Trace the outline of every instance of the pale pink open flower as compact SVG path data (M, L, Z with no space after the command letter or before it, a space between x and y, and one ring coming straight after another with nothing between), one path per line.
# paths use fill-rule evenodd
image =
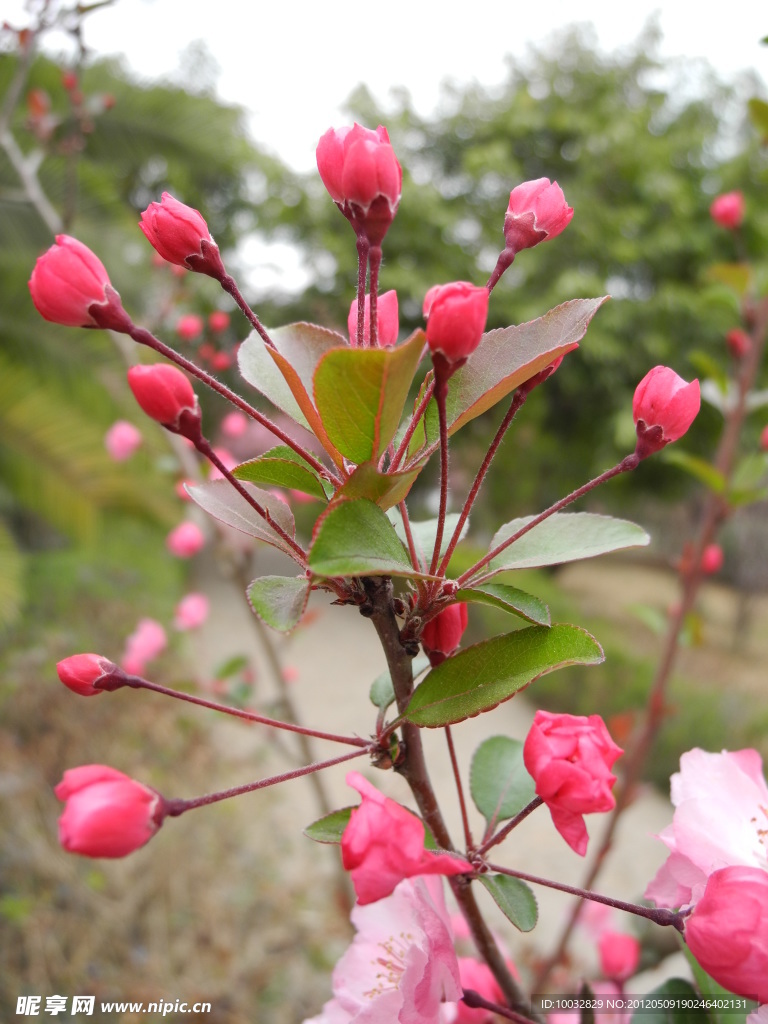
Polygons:
M671 776L671 797L675 810L672 823L658 835L672 852L645 891L645 897L661 907L674 908L697 903L703 893L709 875L720 868L738 865L768 869L765 840L768 827L768 786L763 775L762 760L757 751L750 749L731 752L712 753L696 748L683 754L680 759L680 772Z
M353 811L341 839L341 849L344 868L349 871L360 905L366 905L388 896L402 879L426 874L454 875L474 872L469 862L453 854L428 852L424 846L425 829L420 819L393 800L386 797L361 775L353 771L346 775L346 782L360 793L363 801Z
M536 792L548 806L554 825L573 850L583 856L587 850L588 836L583 814L609 811L615 806L615 800L611 791L616 779L610 769L623 751L613 741L601 717L595 714L588 717L553 713L538 710L524 745L524 763L535 784Z
M433 878L415 878L401 881L389 896L369 906L356 905L350 916L358 934L333 970L333 996L320 1013L304 1024L443 1024L444 1002L458 1002L462 995L458 965L442 891L442 880Z

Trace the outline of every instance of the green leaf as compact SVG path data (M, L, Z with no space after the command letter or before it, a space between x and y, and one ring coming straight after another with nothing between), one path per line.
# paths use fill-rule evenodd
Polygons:
M336 493L335 498L367 498L386 510L404 500L407 496L413 483L423 469L424 463L409 470L392 473L380 473L375 462L367 462L358 466Z
M238 349L238 365L243 378L286 414L315 434L337 464L341 466L341 457L330 441L311 397L313 393L313 377L318 364L324 355L333 349L347 347L346 339L342 335L319 326L300 322L269 331L276 349L269 348L254 330Z
M560 305L534 321L488 332L484 335L478 347L464 366L454 373L449 382L446 409L449 436L468 422L480 415L556 359L575 348L583 337L592 318L608 297L593 299L575 299ZM434 399L428 405L424 424L416 430L409 451L409 456L425 447L433 447L437 442L437 409Z
M722 474L713 466L702 458L691 455L680 449L669 448L664 451L663 457L664 461L680 468L703 484L716 494L723 494L726 489L726 481Z
M523 744L519 741L503 736L494 736L484 741L476 750L472 759L470 774L470 789L473 801L488 824L512 818L535 798L535 785L523 762Z
M534 624L548 626L551 622L549 607L537 597L519 589L505 584L483 583L476 587L460 589L455 596L458 600L489 605L519 616Z
M748 101L748 108L750 117L757 130L761 133L764 139L768 139L768 103L758 98L753 98ZM760 41L765 44L768 39L768 36Z
M410 521L411 532L416 550L422 564L428 566L431 560L436 540L438 519L417 521ZM445 552L459 520L459 513L446 514L440 554ZM393 508L389 511L388 516L403 544L407 544L405 531L399 509ZM469 526L469 522L467 518L461 532L461 538L465 536Z
M431 671L415 691L404 716L419 726L436 727L453 724L493 708L541 676L568 664L598 664L604 660L602 648L590 634L575 625L555 624L550 628L534 626L492 638L470 647L447 659Z
M535 895L528 885L520 879L500 874L483 874L477 879L489 892L496 903L510 922L522 932L530 932L535 926L538 919L538 908Z
M757 452L746 455L740 459L735 468L731 481L731 486L735 489L749 489L756 488L765 483L768 476L768 452Z
M375 706L384 711L396 700L390 673L386 671L376 678L370 687L370 700ZM426 656L420 655L413 660L412 671L415 678L430 666L429 660Z
M321 479L312 467L287 445L280 445L273 448L262 455L239 465L233 471L233 475L238 479L256 483L263 483L297 490L322 499L327 497Z
M342 835L350 819L351 814L355 807L351 806L330 813L315 821L303 830L304 835L316 842L328 844L337 844L341 842Z
M631 1024L698 1024L706 1023L708 1019L708 1014L697 1008L672 1007L668 1009L635 1011L631 1018ZM644 1000L677 1000L684 1001L698 998L697 994L690 982L679 978L673 978L666 981L644 996Z
M709 267L705 275L708 280L722 284L731 289L740 296L745 295L750 285L752 273L748 264L740 263L718 263Z
M306 577L265 576L253 580L247 589L247 596L255 612L267 625L280 632L289 632L297 626L305 611L311 589L310 582Z
M491 561L488 571L495 573L506 570L553 565L588 558L625 548L648 545L650 537L639 525L620 519L584 512L571 513L556 513L533 528ZM501 527L492 539L491 550L515 534L536 517L528 516L513 520Z
M210 515L231 527L277 548L295 558L295 553L262 516L225 480L217 480L186 487L191 498ZM270 515L273 521L291 537L295 537L295 525L292 512L285 502L249 483L242 483L245 489Z
M410 559L386 514L374 503L366 499L353 499L332 505L319 519L315 529L315 537L309 553L309 567L319 577L343 576L375 576L386 575L423 578L423 574L414 572Z
M378 349L338 348L327 353L320 360L314 375L314 393L316 405L329 439L339 452L357 464L378 459L394 436L399 424L405 402L425 344L425 334L419 330L404 344L391 348Z

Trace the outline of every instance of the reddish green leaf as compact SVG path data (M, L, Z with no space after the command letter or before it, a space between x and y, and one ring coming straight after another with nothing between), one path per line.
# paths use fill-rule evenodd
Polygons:
M528 885L520 879L501 874L485 874L479 876L478 880L489 892L501 910L511 923L521 931L526 932L531 931L536 925L538 918L538 907L536 897Z
M263 483L296 490L323 499L327 497L323 482L312 467L290 448L286 445L279 445L260 456L239 465L233 470L233 474L237 479L257 483Z
M268 625L279 632L289 632L298 625L306 608L311 588L309 580L305 577L264 576L253 580L247 589L247 596L256 614Z
M282 550L294 558L295 553L264 518L225 480L216 480L197 485L188 485L187 490L193 500L210 515L233 528ZM243 487L270 515L272 520L290 537L295 537L295 525L292 512L285 502L249 483L244 483Z
M386 510L402 501L407 497L412 485L423 468L423 463L405 472L387 473L379 473L376 463L372 461L359 465L336 493L335 498L367 498Z
M486 604L519 616L537 625L549 626L551 621L549 607L537 597L512 586L493 583L483 583L476 587L462 589L457 592L456 598L463 601Z

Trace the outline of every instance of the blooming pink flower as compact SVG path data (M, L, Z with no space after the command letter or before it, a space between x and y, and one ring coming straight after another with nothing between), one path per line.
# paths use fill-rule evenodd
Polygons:
M422 644L433 665L437 664L458 647L468 622L468 612L466 603L458 602L449 606L428 622L424 627L421 638ZM440 655L437 659L433 660L433 655Z
M133 455L142 442L142 433L131 423L124 420L118 420L110 427L105 436L104 442L108 453L114 461L125 461Z
M488 966L472 957L458 957L460 982L463 989L471 989L487 1000L506 1007L506 999L496 979ZM494 1024L499 1019L490 1011L480 1008L470 1008L462 1000L455 1004L449 1004L443 1012L448 1024Z
M546 178L521 183L511 193L504 225L506 246L513 254L560 234L572 220L574 210L567 204L562 190L558 184Z
M676 441L686 433L700 409L700 389L698 380L688 383L668 367L656 366L641 380L635 391L633 401L633 415L637 429L638 439L636 454L644 458L671 442Z
M601 717L595 714L588 717L554 713L538 710L524 745L523 754L525 767L534 780L536 792L548 806L555 826L567 843L582 856L586 853L588 835L584 821L583 814L610 810L616 805L611 790L617 778L609 770L623 751L613 741Z
M316 154L319 173L331 197L358 234L364 234L372 245L380 245L398 208L402 186L402 171L392 148L386 128L379 126L374 132L356 123L353 127L331 128L320 139Z
M598 948L602 973L609 979L620 981L626 980L636 972L639 963L641 947L639 942L632 934L610 930L604 930L600 936L598 942Z
M713 574L719 572L724 563L724 554L722 549L718 544L714 544L707 545L702 553L701 564L702 571L707 574Z
M166 427L178 428L183 413L188 413L194 416L199 414L197 398L190 382L183 372L173 366L162 363L144 365L137 365L130 368L127 375L129 385L139 405L146 414Z
M230 318L229 314L223 311L217 310L209 314L208 319L208 324L211 330L215 333L219 333L225 331L229 326L230 322Z
M67 804L59 820L59 838L62 846L68 851L91 857L117 858L127 855L145 844L156 832L162 822L162 799L158 793L114 769L104 765L86 765L65 771L61 782L55 788L56 796Z
M462 996L458 965L443 897L441 879L415 878L401 881L390 895L369 906L355 905L350 916L357 932L351 945L334 969L332 982L334 995L319 1014L303 1024L443 1024L444 1002L457 1002Z
M190 262L190 257L205 258L203 242L216 248L205 219L198 211L180 202L168 193L164 192L160 203L153 201L141 215L140 228L156 251L168 262L190 269L200 269L194 260Z
M209 600L205 594L192 592L186 595L178 604L175 609L174 626L177 630L184 631L198 628L206 621L209 611Z
M475 286L467 282L455 282L440 286L434 286L428 291L424 301L424 314L427 318L427 340L432 353L440 353L448 363L461 364L479 345L486 323L488 308L489 294L486 288Z
M57 663L57 672L61 682L76 693L85 696L90 696L105 692L93 685L97 682L110 674L118 668L113 662L102 656L91 653L85 653L71 656Z
M704 893L685 922L685 940L692 954L708 974L730 991L742 996L762 1002L768 1001L768 872L758 867L732 866L719 869L709 876Z
M768 787L763 776L762 761L757 751L749 749L732 752L711 753L696 748L683 754L680 759L680 771L671 777L671 797L675 810L672 822L658 836L672 852L647 888L644 896L662 907L675 908L697 902L703 893L708 876L718 869L735 865L768 869L765 845L765 833L768 828Z
M741 328L733 328L726 333L726 342L732 356L736 359L740 359L747 355L751 350L752 346L752 340L749 334Z
M395 290L390 290L379 295L377 299L377 341L378 347L391 347L397 343L399 330L399 315L397 294ZM348 333L352 346L357 346L357 299L351 303L348 319ZM366 294L364 308L364 322L363 347L370 346L370 295Z
M181 339L188 340L192 340L202 334L204 327L203 318L196 314L185 314L180 317L176 324L176 332Z
M733 230L737 228L742 224L745 213L745 200L742 192L738 190L723 194L715 198L710 207L710 214L712 218L719 226Z
M200 528L194 523L190 521L185 521L171 531L166 538L166 546L173 555L180 558L191 558L201 550L205 543L205 536Z
M28 284L33 302L38 311L46 320L66 326L95 327L106 326L123 331L128 318L120 305L119 295L112 287L105 267L95 254L85 245L71 236L61 234L56 236L56 242L37 261ZM111 321L106 324L105 317Z
M167 645L167 639L165 631L161 624L152 618L141 618L134 632L127 638L125 650L121 662L124 671L131 674L140 675L144 673L147 663L160 655Z
M249 422L247 417L241 412L237 411L233 411L224 416L221 423L221 430L224 435L231 438L235 438L242 437L247 431Z
M350 873L360 906L366 905L389 895L403 878L429 874L455 875L474 871L470 863L456 855L427 852L424 847L424 826L421 820L393 800L387 798L357 772L351 771L346 776L346 782L360 793L362 801L353 811L341 839L342 864Z

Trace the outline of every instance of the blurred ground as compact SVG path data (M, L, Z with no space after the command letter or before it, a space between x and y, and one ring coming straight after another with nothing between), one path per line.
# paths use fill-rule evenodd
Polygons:
M296 1024L317 1011L330 994L330 969L349 941L348 926L338 908L338 849L314 844L300 834L303 827L319 816L313 789L305 778L168 821L150 844L122 862L93 862L63 854L55 840L55 820L60 806L50 792L66 767L91 762L109 763L173 796L189 796L264 777L302 763L292 739L147 694L122 693L81 701L41 675L42 653L31 651L16 661L0 734L0 823L2 827L0 911L0 1019L13 1019L17 995L88 994L107 999L209 999L214 1011L200 1018L210 1024ZM385 664L372 627L352 609L331 607L316 594L310 605L310 623L288 638L276 638L275 651L289 678L288 691L306 725L365 735L374 726L367 688ZM764 697L768 602L755 598L746 653L732 654L733 623L739 619L737 597L726 588L708 585L701 599L708 624L707 647L683 651L680 668L711 687L719 677L733 689ZM251 616L232 583L203 566L200 581L212 599L212 613L204 629L189 638L190 680L205 685L224 657L244 653L259 665L254 703L266 713L277 713L281 698ZM588 620L593 610L622 624L643 654L657 646L659 640L632 618L627 605L648 598L663 603L674 598L674 580L660 572L604 562L587 562L560 572L559 582ZM625 899L638 899L666 853L654 836L671 819L668 801L648 786L622 820L614 850L601 878L600 891ZM525 871L579 885L585 866L554 831L545 808L538 810L498 852L495 859ZM472 752L485 736L502 733L523 739L533 715L533 705L519 696L494 711L453 728L465 781ZM487 900L489 916L525 972L533 942L538 953L549 951L569 898L539 886L540 924L530 938L518 936ZM453 835L460 835L458 804L442 735L426 733L431 772ZM322 773L331 807L342 807L358 801L344 781L349 764ZM405 784L393 774L372 769L362 759L351 763L389 795L408 803ZM112 1013L104 1021L136 1024L149 1016ZM334 756L337 746L312 741L316 757ZM599 835L600 819L587 820L593 837Z

